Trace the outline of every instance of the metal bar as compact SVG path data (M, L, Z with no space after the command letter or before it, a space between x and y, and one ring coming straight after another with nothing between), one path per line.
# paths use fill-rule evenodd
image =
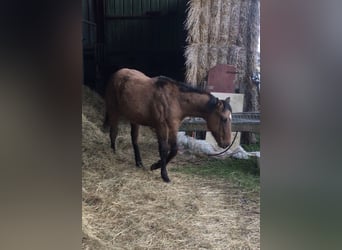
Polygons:
M259 133L260 131L260 113L256 112L244 112L240 113L233 113L232 116L232 131L246 132L250 132ZM200 118L188 118L190 119L185 119L181 125L179 130L182 131L207 131L206 121L204 119Z
M259 133L260 131L260 123L252 124L248 124L244 123L240 124L233 124L232 122L232 131L244 132L248 132ZM187 123L182 123L179 129L181 131L208 131L206 124L194 123L191 124Z

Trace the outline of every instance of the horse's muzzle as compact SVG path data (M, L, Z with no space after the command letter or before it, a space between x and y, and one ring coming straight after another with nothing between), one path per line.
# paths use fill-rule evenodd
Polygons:
M217 144L220 146L218 147L224 148L228 148L226 147L230 146L231 143L230 142L228 143L223 143Z

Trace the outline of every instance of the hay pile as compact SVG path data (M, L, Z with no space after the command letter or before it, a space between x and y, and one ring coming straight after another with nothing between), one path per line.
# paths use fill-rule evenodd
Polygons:
M245 193L228 183L190 176L172 171L172 166L187 164L186 155L179 155L169 165L169 175L172 181L169 185L161 180L159 171L155 172L134 168L133 152L130 144L129 131L127 124L121 124L119 133L117 155L113 154L110 146L108 132L102 131L103 109L103 100L84 86L83 92L82 137L83 193L82 210L83 249L255 249L259 249L259 198ZM141 132L140 142L143 161L147 167L157 160L157 147L155 138L150 130L143 128Z
M240 73L237 77L236 84L241 93L246 93L245 102L247 111L259 110L259 104L255 97L256 93L254 89L255 87L250 80L250 76L259 67L257 59L258 49L258 42L260 30L260 20L259 0L190 0L188 3L187 16L185 24L188 34L186 41L188 44L185 51L186 65L186 81L202 88L206 87L206 77L210 68L218 64L230 64L235 65Z

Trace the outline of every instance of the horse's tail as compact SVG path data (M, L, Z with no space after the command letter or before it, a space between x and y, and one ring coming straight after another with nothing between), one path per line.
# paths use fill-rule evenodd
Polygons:
M117 102L115 96L116 98L115 88L112 88L112 86L108 86L115 80L116 73L114 73L114 75L112 74L107 81L105 89L104 99L105 103L105 110L103 126L103 131L108 131L108 129L110 125L109 112L112 108L113 105L110 103L114 103L114 106L118 106L116 104Z
M107 79L105 88L104 99L104 109L105 111L104 116L103 125L102 127L103 131L107 131L108 130L110 123L109 125L109 120L108 103L108 90L107 90L110 80L111 79Z

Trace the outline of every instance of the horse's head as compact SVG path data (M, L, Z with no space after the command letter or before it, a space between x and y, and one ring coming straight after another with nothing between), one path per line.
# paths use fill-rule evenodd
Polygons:
M207 119L207 126L213 135L216 141L220 147L225 148L229 146L231 142L231 128L232 114L232 110L230 104L230 99L229 97L225 100L220 100L216 98L215 105L214 109L212 111L209 115Z

